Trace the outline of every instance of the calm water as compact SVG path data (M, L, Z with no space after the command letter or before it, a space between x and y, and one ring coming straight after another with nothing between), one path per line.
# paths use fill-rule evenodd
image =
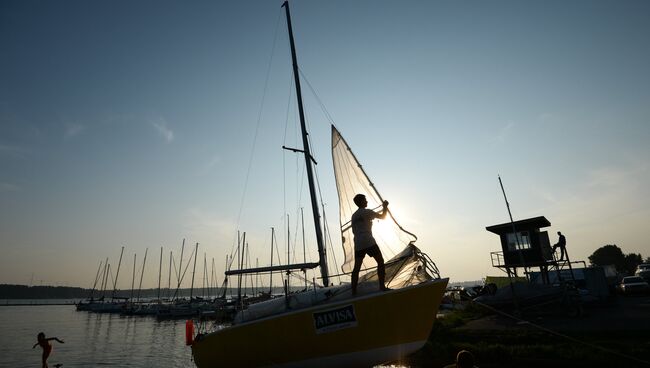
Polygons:
M184 344L185 334L185 321L165 321L159 322L154 318L77 312L72 304L62 306L0 306L0 367L40 367L42 349L32 349L38 332L43 331L48 337L56 336L64 340L65 344L53 343L53 353L48 361L51 367L56 363L64 363L64 368L105 366L126 367L194 367L191 357L191 350Z

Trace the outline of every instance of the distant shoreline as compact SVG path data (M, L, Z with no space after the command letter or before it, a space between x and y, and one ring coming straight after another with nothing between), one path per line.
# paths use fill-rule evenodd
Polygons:
M20 299L6 299L1 301L0 302L0 307L28 306L73 306L77 304L80 300L73 300L59 301L47 302L57 299L44 299L32 300L21 302L15 300L22 300Z
M216 297L218 293L223 295L223 289L219 288L211 288L195 287L193 291L189 288L182 288L178 290L166 288L153 288L138 290L118 290L114 292L110 290L105 291L63 286L32 286L20 285L0 284L0 301L17 299L28 300L45 300L50 299L73 300L73 299L82 300L88 299L91 295L96 299L103 297L107 300L113 298L146 299L159 298L170 298L175 295L178 298L189 298L190 294L195 297L212 298ZM269 286L261 286L257 288L250 288L242 289L242 295L252 295L262 292L269 292ZM275 294L283 294L284 290L281 286L274 287L271 292ZM235 288L228 288L227 295L237 295L237 289ZM291 292L301 290L302 286L298 287L290 287Z

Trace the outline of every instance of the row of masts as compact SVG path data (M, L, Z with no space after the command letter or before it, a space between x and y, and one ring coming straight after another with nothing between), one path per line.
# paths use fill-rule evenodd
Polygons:
M124 252L124 246L121 250L116 273L114 278L108 258L104 261L100 261L89 297L90 300L106 298L110 283L112 280L112 290L110 296L111 299L120 298L134 300L140 300L146 265L148 254L148 248L146 249L140 270L138 289L135 288L135 282L137 274L137 254L134 254L131 288L129 297L117 295L118 291L117 284ZM171 250L169 256L169 268L166 292L167 291L166 299L177 299L181 290L181 286L192 260L194 261L190 291L190 298L194 297L194 284L196 272L196 266L198 258L198 243L196 243L195 248L186 264L184 269L182 269L185 244L185 240L183 240L178 267ZM204 297L207 289L207 294L210 295L210 289L216 290L217 280L215 268L214 258L212 258L212 268L208 277L207 254L204 254L204 258L202 288ZM162 289L163 247L161 247L159 261L157 295L156 299L163 300ZM172 266L176 277L176 284L172 286Z
M303 229L302 236L303 264L291 264L291 232L287 228L287 240L286 265L281 264L281 257L276 237L275 228L271 228L270 266L259 267L259 259L255 258L255 266L252 265L249 248L245 232L238 234L236 254L226 255L226 271L221 290L217 287L217 274L215 270L215 261L212 257L211 269L208 273L207 254L204 254L201 299L210 300L214 295L214 299L227 299L227 292L231 291L229 299L237 300L241 306L249 296L247 291L252 291L252 297L265 294L270 296L274 294L274 273L280 273L286 275L282 282L282 291L286 294L292 286L290 282L290 276L295 275L293 271L295 267L303 265L300 269L303 275L299 276L304 282L304 288L308 288L307 270L319 264L307 263L305 234L304 229L304 215L301 219ZM120 293L117 284L124 253L124 246L121 250L116 273L114 278L108 258L104 261L100 261L88 301L125 300L132 304L156 302L156 303L173 302L181 298L181 287L191 263L193 265L192 275L189 293L190 300L194 299L195 281L198 256L198 242L186 263L184 263L185 240L183 239L178 266L171 250L169 254L169 269L166 289L162 287L163 247L160 248L157 295L154 299L149 291L147 298L142 296L142 287L148 255L148 248L146 248L140 271L138 276L138 256L134 253L131 286L128 296L125 292ZM228 279L229 275L237 275L237 288L228 288ZM260 276L268 272L268 289L260 284ZM236 255L237 261L236 269L232 269ZM175 275L176 281L172 286L172 275ZM109 285L113 285L109 295ZM137 289L135 283L139 279ZM294 246L294 260L296 247ZM233 294L236 289L236 298Z

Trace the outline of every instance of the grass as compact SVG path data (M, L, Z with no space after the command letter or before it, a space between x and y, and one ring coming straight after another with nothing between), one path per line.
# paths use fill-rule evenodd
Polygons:
M423 348L399 363L411 367L442 367L453 362L458 351L465 349L471 351L477 359L477 365L483 368L498 367L587 367L614 366L637 367L650 367L650 363L645 363L624 357L624 355L645 361L650 361L650 331L609 331L601 333L587 332L573 333L567 338L551 334L542 330L526 329L471 330L458 328L471 320L485 316L486 312L476 307L471 307L464 310L451 313L444 318L436 321L427 342Z

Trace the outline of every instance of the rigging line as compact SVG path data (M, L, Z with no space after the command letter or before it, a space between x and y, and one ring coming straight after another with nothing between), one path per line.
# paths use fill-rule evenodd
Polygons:
M285 224L285 218L284 216L287 212L287 158L287 152L283 151L282 159L283 165L283 209L282 224ZM293 88L293 78L290 78L289 89L289 96L285 116L285 124L283 140L284 145L287 145L287 137L289 122L289 117L291 109L292 104ZM282 226L283 230L286 226ZM288 223L286 225L289 226Z
M178 285L176 290L174 294L174 299L175 299L178 293L185 275L189 266L191 262L190 261L195 253L195 250L193 250L189 257L188 262L181 276L179 282L178 280ZM179 271L181 266L179 264Z
M333 242L331 236L331 231L329 231L329 226L327 226L328 231L327 232L327 238L329 239L329 243L333 260L334 260L334 265L337 270L339 269L338 261L337 260ZM341 280L340 276L339 275L338 278L340 284ZM327 224L325 217L325 214L323 214L325 222Z
M279 254L279 250L277 238L274 231L273 235L274 241L274 242L276 249L276 253L278 256L278 265L281 265L282 263L282 258L280 252Z
M247 171L238 215L237 220L236 227L239 228L248 186L257 139L262 118L261 119L268 89L269 78L278 36L278 31L282 13L280 12L277 19L274 33L273 42L265 79L262 97L258 114L255 131L252 144L251 153L249 159ZM234 250L234 241L231 250L231 255Z
M297 170L296 177L300 176L300 180L299 184L297 188L297 197L296 206L297 206L295 214L296 214L295 219L294 245L293 254L293 261L296 262L296 250L298 231L299 223L299 219L298 215L300 211L302 201L302 197L304 190L304 183L306 171L305 167L297 162L296 172ZM298 170L300 172L298 175Z
M298 69L300 74L305 82L306 82L309 88L319 104L329 122L329 123L334 124L334 120L331 116L331 115L326 108L325 105L320 98L318 94L311 84L301 68L299 67Z

